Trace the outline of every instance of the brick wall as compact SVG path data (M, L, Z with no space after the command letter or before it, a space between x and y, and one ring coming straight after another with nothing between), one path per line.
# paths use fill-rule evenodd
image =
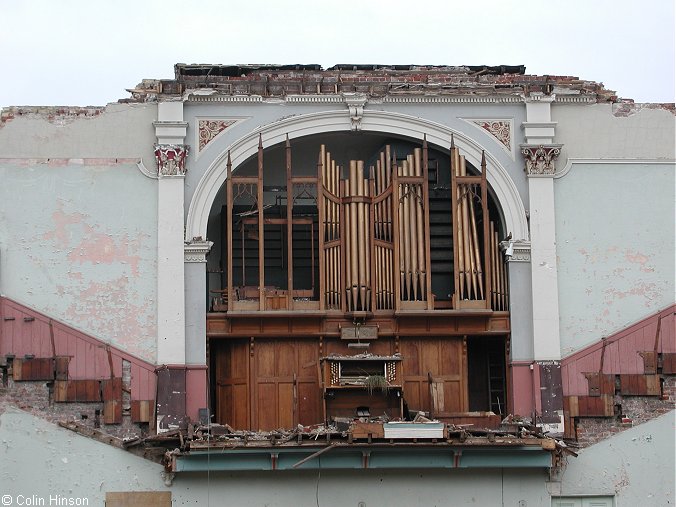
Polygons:
M53 390L46 381L28 381L14 382L10 375L6 386L0 385L0 415L10 406L16 407L55 424L64 421L75 421L91 428L96 428L96 411L99 410L99 430L105 433L119 438L144 437L149 433L147 424L136 424L131 422L131 417L128 410L123 410L122 424L104 424L103 410L104 402L86 403L69 402L65 403L54 403Z
M648 421L666 413L676 408L676 375L665 375L663 385L663 397L616 395L614 401L616 407L620 406L620 414L614 417L582 417L576 418L576 431L579 447L587 447L634 426Z

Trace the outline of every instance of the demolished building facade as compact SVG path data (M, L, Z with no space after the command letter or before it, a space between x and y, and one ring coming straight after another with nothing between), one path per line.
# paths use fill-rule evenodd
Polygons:
M11 107L3 110L0 126L0 258L2 401L34 414L5 411L3 427L32 425L51 436L37 453L75 438L78 446L109 445L104 452L141 479L135 487L116 486L104 464L96 465L79 489L114 506L142 490L160 503L188 501L289 505L369 505L404 499L422 505L475 502L484 505L616 505L639 500L652 482L673 473L673 434L676 362L674 323L674 106L623 101L599 84L565 76L530 76L522 66L480 67L349 65L234 66L177 64L172 80L143 80L127 98L105 107ZM652 445L658 470L617 467L603 441L631 436L647 445L622 444L629 463ZM88 465L70 460L53 467L53 487L79 490L55 479L65 465L73 475ZM674 497L667 480L652 492L659 503ZM4 465L3 474L21 483L16 466ZM594 480L594 466L615 470ZM15 447L8 455L22 463ZM356 487L337 496L347 483Z

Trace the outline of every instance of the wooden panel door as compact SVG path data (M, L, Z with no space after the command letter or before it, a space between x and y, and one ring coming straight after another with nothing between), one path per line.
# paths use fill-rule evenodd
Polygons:
M453 413L464 412L468 410L466 354L463 337L450 337L446 338L401 338L400 349L403 360L403 377L404 397L410 411L420 410L432 412L432 416L442 416Z
M215 370L217 405L217 422L224 424L228 424L236 429L246 429L250 428L249 405L249 344L243 340L229 341L219 346L215 366Z
M296 342L297 360L297 380L296 384L297 388L296 394L297 402L296 406L297 412L297 416L294 422L296 424L309 425L316 424L323 421L321 406L321 392L319 382L319 348L317 340L300 340Z
M313 341L275 339L277 340L256 340L252 368L252 423L251 428L264 431L280 428L291 428L298 424L315 424L321 421L319 402L318 361L318 345Z

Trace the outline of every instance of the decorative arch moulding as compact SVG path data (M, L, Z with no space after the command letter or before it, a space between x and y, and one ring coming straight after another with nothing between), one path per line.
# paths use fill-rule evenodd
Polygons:
M327 132L351 130L350 116L347 110L335 110L290 117L257 128L232 144L229 148L231 152L233 166L236 167L256 151L258 144L258 138L262 133L264 145L269 146L283 142L287 135L292 139ZM423 134L427 136L428 143L449 149L451 133L455 135L456 145L463 149L472 163L479 164L483 148L464 134L439 123L399 113L365 110L362 130L387 133L422 139ZM225 180L225 163L228 150L224 150L212 163L198 185L190 204L186 231L187 237L206 234L206 222L212 202L221 185ZM528 231L523 204L520 200L515 186L504 168L487 149L486 153L488 164L488 179L497 194L505 215L508 229L518 238L528 239Z
M206 228L210 210L217 193L226 178L226 162L230 151L233 169L257 151L260 134L265 146L271 146L285 141L287 134L290 140L311 135L342 131L350 132L353 128L352 118L347 108L288 117L253 130L227 147L219 156L215 158L198 183L189 206L186 227L186 237L206 237ZM401 113L364 109L361 124L361 131L387 133L393 135L401 135L420 140L426 135L429 144L449 150L451 134L454 134L455 143L466 155L468 161L477 166L481 164L482 151L486 155L489 183L493 189L503 211L506 227L515 239L529 239L525 208L514 183L505 168L491 152L463 133L441 124Z

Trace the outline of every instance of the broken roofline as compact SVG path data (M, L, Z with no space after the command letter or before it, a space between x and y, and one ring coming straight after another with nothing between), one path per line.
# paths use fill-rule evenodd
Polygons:
M604 88L603 84L571 76L525 75L525 65L476 66L345 64L335 65L325 70L317 64L267 65L242 65L186 64L175 64L175 79L146 79L135 88L127 90L133 95L133 99L121 99L121 102L155 100L160 96L176 97L193 90L207 90L218 95L270 97L282 97L298 95L333 95L347 93L361 93L375 98L402 95L521 96L534 94L573 96L573 101L594 102L618 102L616 92Z
M241 64L235 65L213 64L191 64L177 63L174 68L177 81L183 76L217 76L240 77L256 72L275 71L301 71L318 72L351 71L372 72L376 71L383 72L436 72L480 75L484 74L495 75L513 74L524 75L527 68L523 65L476 66L464 65L459 66L439 65L419 65L413 64L409 65L367 64L337 64L324 70L319 64Z

